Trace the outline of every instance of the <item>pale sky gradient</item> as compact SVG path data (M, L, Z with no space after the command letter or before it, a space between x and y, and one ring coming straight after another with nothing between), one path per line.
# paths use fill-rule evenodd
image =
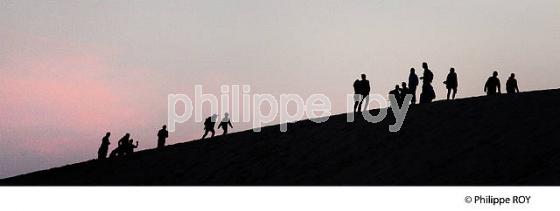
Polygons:
M459 97L482 95L483 84L492 71L499 69L503 83L511 72L516 72L521 90L558 88L560 84L560 6L559 0L426 0L356 1L300 0L266 1L262 0L131 1L50 1L0 0L0 178L95 158L101 138L107 130L113 132L111 150L124 132L130 132L133 138L140 141L141 148L155 147L155 134L167 118L167 93L182 93L193 95L194 84L203 84L206 93L218 93L220 84L251 84L254 93L294 93L306 96L313 93L326 93L333 101L333 113L346 112L345 94L352 92L352 82L362 73L368 74L374 93L386 94L394 85L407 79L409 68L413 66L421 73L421 63L427 61L435 75L434 85L439 99L445 96L443 82L450 67L455 67L459 77ZM202 132L200 123L190 122L179 126L168 142L175 143L198 138ZM249 124L236 124L234 131L249 129Z

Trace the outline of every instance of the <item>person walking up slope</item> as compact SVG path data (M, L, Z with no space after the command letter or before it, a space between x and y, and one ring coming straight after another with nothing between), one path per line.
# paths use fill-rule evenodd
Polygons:
M226 135L228 132L228 127L234 128L233 127L229 118L229 114L225 112L224 117L218 126L218 129L222 128L223 130L223 134L221 135Z

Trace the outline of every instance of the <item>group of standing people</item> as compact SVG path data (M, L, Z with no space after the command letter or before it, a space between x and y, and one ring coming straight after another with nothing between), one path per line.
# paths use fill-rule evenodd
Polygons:
M412 95L411 104L416 104L417 98L416 94L419 81L422 80L422 88L419 101L420 104L432 102L436 96L432 83L434 78L434 74L429 68L428 64L425 61L422 65L423 71L422 78L417 76L414 68L411 68L408 80L408 86L406 82L402 82L401 86L396 85L394 89L389 92L390 95L394 95L400 107L402 106L407 95ZM361 79L355 80L353 84L354 92L354 112L368 111L367 110L371 88L370 83L366 78L366 74L361 74ZM134 140L130 138L130 134L126 133L118 142L118 146L110 153L109 157L120 157L132 154L138 146L138 141L134 145ZM443 83L446 85L447 93L447 100L454 100L457 93L458 83L458 77L455 68L451 67L446 79ZM494 71L492 76L488 79L484 87L484 91L488 96L501 94L501 86L497 71ZM204 120L204 131L203 140L210 132L212 138L216 134L214 129L218 116L214 114ZM102 139L102 143L98 151L98 159L102 160L107 158L110 143L109 138L112 133L108 132ZM165 146L165 141L169 136L166 125L163 125L157 134L157 148L160 149ZM514 73L512 73L506 83L506 90L508 94L518 93L519 89ZM228 133L228 129L233 127L228 113L224 113L224 117L218 125L218 129L222 128L224 136Z
M422 80L422 87L419 102L420 104L431 103L436 97L436 95L432 83L434 78L434 74L429 68L428 64L425 61L422 65L423 73L420 78L416 73L415 68L411 68L408 80L408 84L404 81L400 85L395 85L395 89L390 91L388 95L394 95L400 107L403 104L407 95L412 95L411 104L416 104L417 100L416 92L419 85L420 80ZM361 112L362 104L366 105L362 109L367 110L369 91L370 93L370 85L368 80L366 80L366 74L361 75L362 80L356 80L353 85L355 94L354 95L354 112ZM454 100L458 90L458 77L455 68L451 67L444 83L447 90L447 100ZM498 73L496 70L491 77L487 81L484 88L484 92L488 95L495 95L501 93L500 81L498 78ZM519 91L518 85L513 72L506 83L506 89L508 94L518 93Z

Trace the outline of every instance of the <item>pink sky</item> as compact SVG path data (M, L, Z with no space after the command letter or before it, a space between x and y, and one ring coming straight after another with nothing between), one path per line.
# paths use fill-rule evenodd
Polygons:
M439 99L444 96L443 81L450 67L455 67L459 76L459 97L482 95L483 83L493 70L500 70L502 82L511 71L517 73L521 90L557 88L560 84L560 0L533 1L485 0L461 1L437 0L415 1L400 0L388 1L345 1L311 0L259 1L253 0L231 1L198 0L182 1L169 0L165 1L34 1L21 0L0 3L0 153L0 178L95 158L101 138L106 131L111 131L113 143L128 131L140 144L142 149L155 147L155 133L167 119L167 95L171 93L193 94L194 85L203 85L206 93L218 93L220 85L251 84L253 93L296 93L305 97L314 93L325 93L333 102L333 113L346 112L345 94L352 92L351 84L362 72L369 75L373 93L385 94L397 83L406 80L409 68L413 66L420 71L421 62L428 61L435 74L434 86ZM177 132L171 135L169 143L176 143L200 137L202 131L199 123L191 121L178 126ZM249 129L251 124L234 124L234 131Z

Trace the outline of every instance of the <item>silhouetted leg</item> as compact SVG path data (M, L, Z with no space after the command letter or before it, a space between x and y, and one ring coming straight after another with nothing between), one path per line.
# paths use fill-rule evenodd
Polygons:
M204 139L207 135L209 131L210 130L205 130L205 132L201 139Z
M362 111L361 107L362 109L363 98L359 103L358 105L357 112L360 112L358 113L362 112Z
M411 104L416 104L417 101L416 96L416 87L412 87L414 88L411 88L412 97Z
M226 126L223 131L223 134L221 135L226 135L228 133L228 129L227 126Z
M210 129L211 135L211 137L214 137L215 133L214 129L212 129L211 131Z
M367 95L363 97L362 102L364 102L364 105L363 110L366 111L367 111L368 107L369 99L369 95Z
M116 149L115 149L112 151L111 152L109 156L110 158L115 157L116 157L118 152L118 148Z
M447 100L450 100L451 89L447 89Z
M455 98L457 92L457 88L454 88L453 91L452 95L452 99L456 99Z
M165 139L158 139L158 143L157 148L163 148L165 144Z

